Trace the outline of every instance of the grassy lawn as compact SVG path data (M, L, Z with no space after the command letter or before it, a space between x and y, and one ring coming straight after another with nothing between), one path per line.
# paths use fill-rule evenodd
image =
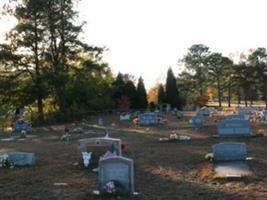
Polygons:
M120 138L128 144L123 152L124 156L134 159L135 175L135 189L141 195L131 198L136 199L154 200L159 199L166 200L179 199L228 200L232 199L239 200L267 199L267 136L245 139L224 139L213 137L216 132L216 123L211 121L207 126L198 131L187 124L188 118L178 120L170 116L167 124L153 127L136 127L130 123L123 123L118 121L119 116L104 116L111 137ZM85 131L93 129L94 133L87 134L75 133L72 142L60 142L59 139L63 133L64 125L42 128L36 128L33 133L39 136L30 140L10 142L0 142L0 151L18 151L35 152L37 159L37 165L33 167L6 169L0 169L0 200L75 200L102 199L91 194L93 190L97 189L98 184L97 175L90 170L75 165L77 152L78 139L87 137L104 136L104 129L95 125L97 120L92 118L86 123L67 124L71 130L78 125ZM247 143L248 154L255 159L249 162L254 173L253 176L240 180L221 180L213 179L213 168L211 163L204 160L205 153L211 152L211 146L216 143L224 141L238 141ZM174 129L179 133L191 136L192 140L188 142L168 142L160 143L157 138L167 136ZM267 134L267 125L253 125L253 132L263 128ZM53 183L68 183L64 186L58 186Z

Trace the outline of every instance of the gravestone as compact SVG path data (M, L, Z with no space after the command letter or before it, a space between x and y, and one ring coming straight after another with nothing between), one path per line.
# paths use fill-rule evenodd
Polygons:
M127 121L131 120L131 113L121 113L120 116L120 121Z
M36 163L35 155L34 153L18 152L4 152L6 153L1 153L1 155L6 154L8 155L8 157L10 160L14 165L15 166L20 166L35 165Z
M251 136L251 125L249 121L247 120L241 120L236 119L232 120L223 120L218 123L217 127L219 136L223 137L232 136Z
M213 150L214 160L217 161L231 161L246 160L247 154L246 147L247 146L243 143L227 142L225 143L221 143L213 145Z
M263 120L266 125L267 123L267 111L265 111L264 114Z
M230 177L239 178L243 176L247 176L251 174L251 172L248 164L246 160L247 160L247 154L246 145L243 143L227 142L225 143L221 143L213 145L213 154L214 162L215 170L214 168L215 176L216 177Z
M244 116L240 115L230 115L226 116L225 120L244 120Z
M197 115L201 115L205 117L209 117L211 114L210 110L206 107L203 107L197 111Z
M139 117L139 125L143 126L156 125L158 122L158 117L156 113L150 112L152 113L148 113L140 114Z
M115 181L120 183L123 187L127 193L133 193L134 191L134 170L133 161L134 160L119 156L115 156L117 157L110 157L99 160L99 179L100 191L103 192L103 188L104 188L106 183L110 181Z
M196 116L191 119L192 121L193 126L198 129L203 127L204 123L204 117L202 115L198 115Z
M116 155L120 156L122 155L121 144L121 140L116 138L104 137L97 137L95 138L91 138L81 139L79 140L78 149L77 154L78 152L78 159L81 163L82 161L82 152L92 152L92 162L90 162L94 164L98 163L100 156L104 155L113 144L115 148Z
M98 120L98 124L99 126L103 126L104 124L103 118L101 117L99 117Z
M23 120L17 120L17 121L13 123L13 131L19 132L24 130L25 131L31 131L32 129L30 123Z

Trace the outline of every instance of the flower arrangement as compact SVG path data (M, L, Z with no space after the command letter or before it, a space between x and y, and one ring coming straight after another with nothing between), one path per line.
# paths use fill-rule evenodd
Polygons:
M103 185L102 191L101 193L106 196L111 197L116 197L125 196L127 193L126 189L123 186L119 181L113 180L108 181L104 186Z
M13 168L13 164L10 160L7 154L2 154L4 155L0 155L0 167Z
M178 135L176 133L172 133L169 135L169 139L172 140L178 140Z
M106 193L111 194L115 194L116 192L115 183L112 181L108 181L110 182L107 182L104 188L105 188Z

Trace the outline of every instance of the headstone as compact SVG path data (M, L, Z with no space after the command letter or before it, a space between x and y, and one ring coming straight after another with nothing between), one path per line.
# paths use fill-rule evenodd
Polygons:
M244 116L240 115L230 115L226 116L225 120L244 120Z
M90 163L97 163L100 157L106 153L112 146L114 146L116 154L116 155L120 156L122 155L121 144L121 140L116 138L104 137L97 137L95 138L91 138L81 139L79 140L78 151L78 158L81 162L82 160L82 152L92 152L92 162Z
M264 112L264 118L263 116L264 120L264 123L267 124L267 111Z
M219 122L217 127L219 136L223 137L232 136L251 136L251 125L249 121L247 120L240 120L234 119L236 120L223 120Z
M110 157L102 159L99 162L99 175L100 191L103 192L103 188L104 188L106 183L110 181L115 181L120 183L123 187L127 193L133 193L134 191L134 170L133 161L134 160L119 156L115 156L117 157Z
M213 152L214 160L217 161L237 161L246 160L247 154L246 147L247 146L243 143L227 142L225 143L221 143L213 145Z
M156 113L150 112L152 113L148 113L140 114L139 117L139 125L145 126L154 125L158 123L158 117Z
M98 120L98 124L99 126L103 126L104 125L103 118L99 117Z
M1 155L6 154L8 155L8 157L10 160L14 165L15 166L20 166L35 165L36 163L35 155L34 153L18 152L4 152L6 153L1 153Z
M211 115L210 110L206 107L205 107L201 108L201 109L197 111L197 115L201 115L205 117L209 117Z
M204 117L202 115L198 115L196 116L191 119L192 121L193 126L196 128L198 128L198 129L203 127L204 123Z
M121 113L120 116L120 121L127 121L131 120L131 114L129 113Z
M23 120L18 120L14 122L13 126L13 130L19 132L24 130L25 131L31 131L32 129L30 123L27 122Z
M213 145L214 168L215 176L216 177L224 177L228 178L230 177L239 178L241 177L250 175L251 173L249 166L247 162L247 153L246 146L244 143L240 143L228 142L226 143L221 143Z

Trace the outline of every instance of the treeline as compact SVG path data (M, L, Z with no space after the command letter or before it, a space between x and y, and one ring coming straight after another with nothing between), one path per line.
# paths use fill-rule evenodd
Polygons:
M146 90L141 76L136 87L134 80L130 76L119 73L115 80L108 63L103 62L102 57L105 48L91 46L79 40L84 22L79 23L78 13L74 9L73 0L29 0L23 1L11 0L5 7L5 15L14 16L17 20L17 24L6 35L6 42L0 45L0 98L1 110L13 110L27 106L32 112L36 114L35 121L43 122L48 117L57 120L67 119L73 113L79 113L89 111L98 111L116 108L131 109L145 109L147 106Z
M209 48L202 44L197 44L191 46L188 50L188 52L180 62L184 63L185 69L177 78L177 83L180 94L184 97L187 104L194 105L205 105L210 97L211 98L218 99L218 106L222 106L223 97L227 97L228 106L231 106L231 100L235 99L240 104L242 99L246 106L253 104L253 101L258 100L263 100L267 107L267 52L266 48L251 49L247 56L245 53L240 54L238 60L234 62L231 58L223 56L221 53L211 52Z
M223 97L227 96L229 107L233 98L239 101L244 100L246 105L256 100L264 100L267 106L267 51L264 47L253 50L248 55L242 54L238 63L234 63L230 58L224 56L220 53L211 52L207 46L200 44L191 46L181 62L185 65L185 70L176 77L170 67L167 73L166 83L158 85L147 94L142 76L137 80L131 75L119 73L115 78L110 68L102 59L105 48L88 45L81 40L81 35L84 22L79 22L78 13L74 9L73 0L27 0L23 1L11 0L5 6L5 15L14 16L17 20L17 24L6 35L6 41L0 45L0 100L1 110L13 110L27 106L36 115L35 120L41 122L48 118L58 120L67 119L71 114L89 111L101 111L111 109L129 110L134 109L145 110L148 106L152 108L163 104L169 104L174 108L181 109L186 105L205 105L210 97L218 98L218 106L222 105Z

